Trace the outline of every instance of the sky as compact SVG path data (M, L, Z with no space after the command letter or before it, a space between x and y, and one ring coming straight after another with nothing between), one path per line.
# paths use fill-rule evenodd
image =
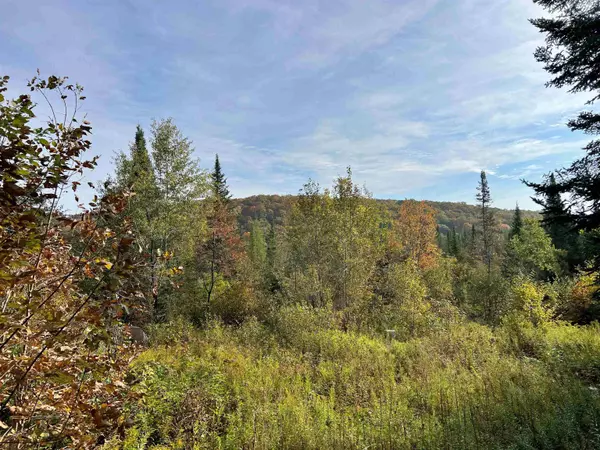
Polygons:
M585 107L586 97L544 86L549 77L532 55L544 38L527 20L545 14L532 0L178 0L148 2L144 0L3 0L0 18L0 74L11 75L11 89L19 93L38 68L43 75L64 75L85 86L87 99L82 110L93 124L93 153L101 156L99 165L88 178L101 181L113 172L114 153L128 148L138 123L148 132L152 119L172 117L182 132L192 140L201 166L210 169L217 152L235 197L257 194L296 194L309 177L327 187L351 165L355 180L368 188L376 198L409 198L474 203L479 171L486 170L496 207L534 208L530 189L521 183L522 177L536 182L548 171L567 165L579 156L586 137L569 131L564 122Z

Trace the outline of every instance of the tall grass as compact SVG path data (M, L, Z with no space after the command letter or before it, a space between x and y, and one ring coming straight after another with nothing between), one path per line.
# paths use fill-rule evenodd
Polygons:
M162 327L153 333L154 345L132 364L132 376L139 380L134 389L141 394L139 402L130 408L136 424L122 441L111 443L115 447L129 449L149 448L346 449L451 449L462 448L501 449L600 448L600 400L594 385L600 359L598 328L553 325L544 330L516 330L515 323L495 331L473 323L452 322L443 330L403 342L389 342L382 336L339 331L322 311L290 307L279 312L267 326L251 320L236 329L215 323L203 332L181 324ZM518 344L526 339L536 341L537 354L523 354Z

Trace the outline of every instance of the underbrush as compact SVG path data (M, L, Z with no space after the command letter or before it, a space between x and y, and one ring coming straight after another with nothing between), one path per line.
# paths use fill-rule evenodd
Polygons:
M201 332L182 322L159 327L152 333L153 345L131 365L131 379L140 400L129 408L135 424L121 440L113 440L108 447L129 449L158 448L346 449L459 448L600 448L600 402L595 386L600 368L600 340L597 326L584 327L550 324L542 329L508 322L496 331L475 323L454 321L443 329L402 342L389 340L384 336L341 331L327 311L286 307L265 325L251 319L235 329L215 322Z

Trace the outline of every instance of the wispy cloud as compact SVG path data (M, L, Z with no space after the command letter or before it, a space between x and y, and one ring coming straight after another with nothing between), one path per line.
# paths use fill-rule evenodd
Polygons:
M405 0L308 0L300 2L289 0L175 0L150 4L142 0L91 2L60 0L55 2L7 0L0 18L0 41L4 44L1 70L23 80L39 68L45 73L67 74L87 87L89 99L86 110L95 126L94 145L96 154L110 155L114 150L127 148L137 122L147 127L152 117L171 116L193 140L203 165L209 167L216 152L220 154L236 196L264 192L294 193L309 176L325 184L351 164L358 179L380 196L416 196L459 200L472 189L478 171L486 168L506 205L518 200L527 206L528 191L519 184L522 177L538 177L575 156L585 138L567 132L561 124L583 107L587 97L544 88L547 75L531 55L543 38L527 20L543 13L531 0ZM101 178L111 172L109 155L94 177Z

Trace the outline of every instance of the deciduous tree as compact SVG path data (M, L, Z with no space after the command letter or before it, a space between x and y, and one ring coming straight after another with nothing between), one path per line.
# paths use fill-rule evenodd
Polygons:
M78 106L85 98L81 86L68 84L65 78L51 77L42 80L38 75L29 84L30 89L48 100L52 115L48 123L33 128L35 104L28 95L22 95L13 101L0 104L0 373L2 388L0 392L0 445L16 448L81 448L94 446L102 435L110 435L123 420L122 405L128 391L123 382L124 370L132 353L126 344L122 319L137 297L132 285L124 282L135 268L128 250L134 240L127 218L115 227L108 227L126 206L126 196L111 193L93 199L87 207L80 203L76 193L83 171L95 168L96 159L86 160L85 153L92 146L88 138L92 128L88 122L76 122ZM79 204L77 213L63 214L58 207L62 197L70 190ZM52 94L58 95L63 114L54 116ZM8 77L0 80L0 102L4 100Z
M435 210L424 202L420 202L412 200L407 200L401 203L398 219L394 225L395 234L404 253L422 269L426 268L434 264L439 256L439 250L436 244L436 231L437 227L435 215ZM456 233L453 226L448 238L450 251L454 256L458 251L458 245L456 239Z

